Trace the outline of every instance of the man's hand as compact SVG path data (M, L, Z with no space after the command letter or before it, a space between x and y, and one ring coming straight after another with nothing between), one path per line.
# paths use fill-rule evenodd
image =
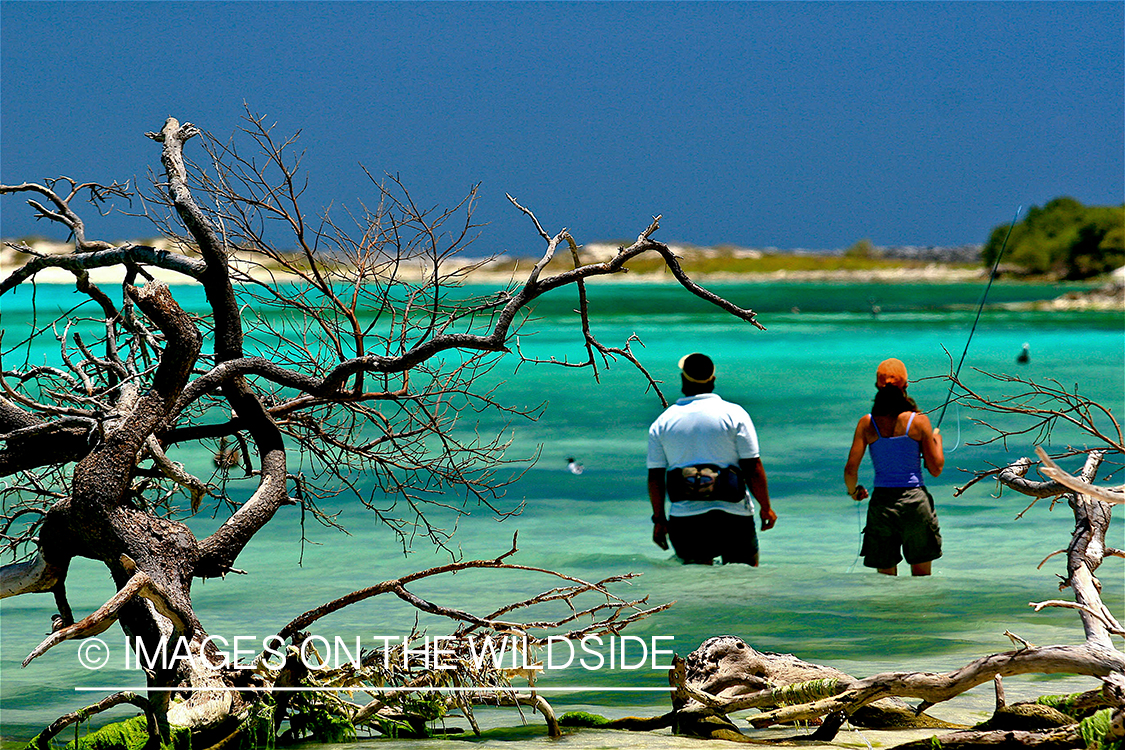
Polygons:
M668 550L667 531L667 522L664 520L656 520L654 524L652 539L655 544L663 550Z
M854 491L848 494L856 501L859 502L869 497L869 494L866 488L862 485L857 485Z
M770 508L768 509L763 509L760 514L761 520L761 527L762 531L769 530L775 526L777 519L777 514Z

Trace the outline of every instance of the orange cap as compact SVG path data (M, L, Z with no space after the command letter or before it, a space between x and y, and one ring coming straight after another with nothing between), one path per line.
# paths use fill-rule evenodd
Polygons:
M879 364L877 371L876 387L880 388L886 385L894 385L902 389L906 388L908 383L908 379L906 367L901 360L894 358L889 358Z

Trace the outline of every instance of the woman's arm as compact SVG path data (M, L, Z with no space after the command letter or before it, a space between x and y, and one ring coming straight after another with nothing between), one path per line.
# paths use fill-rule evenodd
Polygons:
M919 442L921 449L925 466L928 472L935 477L940 475L944 467L944 457L942 437L939 429L933 427L927 415L918 413L914 420L911 430L911 437Z
M866 489L858 485L858 475L859 467L866 450L866 441L865 436L866 426L870 419L868 415L865 415L858 421L844 470L844 478L847 494L857 501L865 499L868 495Z

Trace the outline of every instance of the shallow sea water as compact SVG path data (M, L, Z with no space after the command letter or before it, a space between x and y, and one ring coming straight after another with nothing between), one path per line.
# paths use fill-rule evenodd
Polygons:
M504 362L489 376L502 402L529 407L549 402L540 421L513 423L511 457L543 453L504 500L523 512L500 523L483 507L459 521L455 542L465 558L492 558L506 551L518 530L516 563L549 568L588 580L635 571L640 576L613 589L622 596L675 606L625 631L641 637L666 636L682 655L713 635L735 634L759 650L789 653L860 676L899 670L948 671L984 655L1012 648L1006 629L1035 644L1081 642L1082 628L1074 613L1054 608L1035 613L1027 603L1056 598L1061 556L1037 565L1068 542L1073 520L1068 508L1041 502L1016 521L1029 500L984 481L955 498L969 471L1032 454L1032 444L973 446L985 433L969 411L950 407L942 425L947 451L946 472L931 483L946 547L930 579L880 577L855 561L862 516L843 491L842 468L855 422L870 404L875 365L886 356L899 356L911 369L911 392L925 410L941 406L948 386L939 379L961 355L982 285L912 286L804 284L730 284L716 291L760 313L765 333L725 316L670 286L590 285L599 341L617 347L635 332L643 342L632 347L674 399L677 359L691 350L711 353L718 365L717 392L747 407L758 430L779 525L761 535L762 567L684 567L651 543L644 465L646 427L663 408L640 376L621 359L596 382L588 371ZM297 614L351 590L449 560L419 540L405 556L392 535L359 506L343 501L337 509L352 535L311 528L313 544L301 548L299 510L284 508L238 559L250 575L197 583L193 592L197 613L211 634L266 636ZM961 376L997 396L1004 388L969 368L1059 382L1122 412L1125 395L1125 340L1120 313L1021 313L989 306L982 316ZM22 670L19 663L43 636L54 610L50 596L23 596L0 604L0 721L5 742L28 738L60 714L102 697L74 688L141 684L116 662L95 673L77 664L78 643L64 643ZM583 729L552 742L534 711L505 708L478 711L485 736L427 740L426 747L573 748L692 747L704 744L667 735ZM542 577L471 571L417 586L419 595L478 613L555 585ZM573 296L543 301L520 344L525 354L581 357ZM349 637L406 633L415 613L397 602L373 600L323 620L321 633ZM589 691L548 695L557 712L584 710L612 717L661 714L668 705L662 694ZM567 671L542 676L541 687L663 687L667 680L660 669ZM114 593L107 576L93 562L75 561L67 586L75 613L89 613ZM1009 700L1094 687L1088 678L1030 676L1005 680ZM983 685L930 712L951 721L973 723L990 714L993 688ZM931 733L842 730L833 747L888 746ZM1124 563L1114 558L1100 570L1108 605L1125 616ZM1056 296L1060 290L1005 283L992 288L990 303ZM4 327L22 325L23 304L4 299ZM64 304L70 293L40 289L38 304ZM1051 445L1083 444L1079 435L1059 431ZM200 535L217 523L204 513L190 522ZM1020 367L1014 360L1024 341L1031 345L1032 362ZM782 738L806 730L785 727L754 734ZM1120 518L1111 527L1111 542L1125 547ZM586 466L577 477L564 470L571 455ZM381 747L416 746L408 741L360 740ZM488 417L477 427L486 435L504 426ZM104 636L112 649L124 648L119 629ZM884 312L871 315L872 298ZM868 464L860 480L871 484Z

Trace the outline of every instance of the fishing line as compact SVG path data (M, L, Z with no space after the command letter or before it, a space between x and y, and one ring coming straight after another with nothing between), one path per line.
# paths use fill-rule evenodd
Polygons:
M977 309L976 315L959 362L955 371L948 394L935 427L940 427L945 415L948 406L953 396L953 391L981 315L990 289L995 278L999 264L1005 249L1022 209L1022 204L1017 209L994 263L985 289Z
M961 438L961 409L960 404L957 404L957 436L954 444L952 447L944 449L944 452L954 452L959 447Z
M853 570L861 557L862 551L863 531L862 508L861 502L855 502L857 519L857 530L858 536L857 553L855 559L846 572L850 574Z

